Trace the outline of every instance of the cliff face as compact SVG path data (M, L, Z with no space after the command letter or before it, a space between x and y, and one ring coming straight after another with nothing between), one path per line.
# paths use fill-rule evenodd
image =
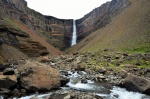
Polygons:
M110 2L108 2L99 7L95 9L91 12L86 15L82 18L77 20L76 21L77 28L78 40L77 39L78 42L84 38L88 35L97 30L101 28L106 26L109 22L110 23L113 18L120 13L126 8L130 5L130 4L129 0L113 0Z
M23 23L24 24L28 26L28 28L35 32L39 35L41 36L53 45L57 47L62 50L62 49L66 48L70 46L70 39L69 41L71 34L72 36L72 26L73 20L68 20L58 19L54 17L49 16L45 16L27 7L27 2L23 0L1 0L0 3L0 12L1 18L5 18L16 19ZM60 45L58 42L64 42L61 44L63 46L57 46ZM68 38L67 40L63 38Z

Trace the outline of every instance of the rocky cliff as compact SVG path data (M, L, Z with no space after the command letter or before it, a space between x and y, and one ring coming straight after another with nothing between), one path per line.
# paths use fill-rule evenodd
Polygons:
M62 53L58 50L63 50L69 47L70 45L71 38L72 32L72 28L73 20L68 20L58 19L54 17L50 16L46 16L39 13L27 7L27 2L24 0L0 0L0 44L7 44L9 45L17 48L25 53L30 56L36 56L43 55L50 52L51 53L58 54ZM42 52L41 53L41 48L44 51ZM35 54L32 53L37 53Z
M88 35L97 30L101 28L106 26L109 22L110 23L113 18L120 13L126 8L130 5L130 4L129 0L112 0L111 2L107 2L101 6L95 9L83 17L83 18L76 20L77 30L78 38L78 42L84 38Z
M40 37L45 40L53 46L59 49L59 50L63 50L68 47L70 46L70 41L72 33L72 26L73 20L68 20L58 19L54 17L50 16L46 16L39 13L27 7L27 2L24 0L0 0L0 15L1 23L4 23L11 24L11 28L15 28L14 27L21 30L25 32L28 32L25 30L21 28L20 25L21 24L25 26L26 27L31 31L35 33ZM33 37L30 36L28 37L33 39ZM16 22L17 20L20 24L17 23ZM29 34L27 33L22 33L25 34ZM1 39L3 39L2 36ZM34 40L36 41L35 38Z

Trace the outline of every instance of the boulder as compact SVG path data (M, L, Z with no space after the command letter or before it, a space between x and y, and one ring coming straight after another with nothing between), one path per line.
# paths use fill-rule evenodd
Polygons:
M15 75L9 76L0 75L0 88L13 89L17 84L17 77Z
M61 77L61 86L65 86L70 80L69 78Z
M123 83L123 85L126 89L130 91L139 92L150 95L150 81L144 78L132 75L128 75L128 77L126 77Z
M19 65L18 70L20 81L21 88L22 87L26 89L26 90L30 92L43 91L48 91L52 89L60 87L60 75L58 71L57 70L40 63L36 62L33 62L27 61L25 65L24 63L24 66L20 66Z
M82 64L78 64L80 65L76 65L78 66L74 69L77 71L84 71L85 70L85 66L82 65Z
M4 68L3 75L13 75L15 73L13 68L6 68L5 70Z
M14 89L12 92L13 97L14 97L18 98L21 94L18 89Z

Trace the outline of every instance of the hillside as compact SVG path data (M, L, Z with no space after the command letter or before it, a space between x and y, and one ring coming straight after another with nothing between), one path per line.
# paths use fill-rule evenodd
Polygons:
M72 32L72 26L73 20L65 19L60 19L50 16L46 16L39 13L29 8L28 9L27 2L24 0L1 0L0 3L0 60L3 61L9 59L16 59L15 55L19 57L25 58L27 56L26 55L30 57L34 57L46 55L50 53L50 54L59 55L63 53L59 50L63 50L69 47L70 47L71 44L70 44ZM10 49L15 50L12 54L7 54ZM6 48L2 45L9 46L9 50ZM19 53L23 53L21 54L19 56ZM24 55L25 53L25 57L23 57Z
M130 0L130 6L128 7L118 15L112 19L112 20L109 24L104 27L99 29L91 34L85 38L70 50L74 51L82 51L80 52L87 51L95 51L101 49L112 49L118 51L138 52L150 52L150 1L148 0Z

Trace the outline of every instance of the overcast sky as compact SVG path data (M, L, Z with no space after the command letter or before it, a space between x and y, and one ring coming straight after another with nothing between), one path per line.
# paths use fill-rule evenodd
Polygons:
M93 10L94 8L98 7L102 4L108 1L112 1L110 0L26 0L28 3L28 7L33 9L45 15L48 15L63 19L78 19L82 17L86 14Z

